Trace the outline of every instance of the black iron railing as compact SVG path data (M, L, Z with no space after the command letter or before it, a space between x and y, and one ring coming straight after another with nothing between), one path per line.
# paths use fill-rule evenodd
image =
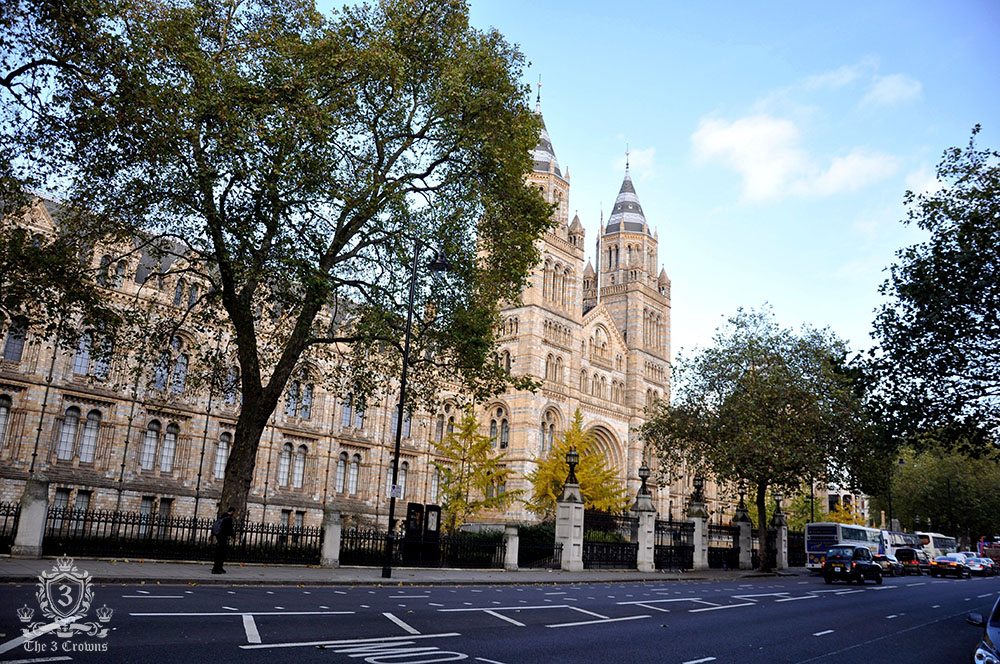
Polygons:
M11 550L14 538L16 534L20 511L20 503L0 502L0 554L9 554Z
M666 520L656 520L655 530L654 564L657 569L675 569L680 570L693 568L694 538L694 523Z
M113 511L87 511L64 508L49 508L42 551L46 555L64 554L103 557L119 557L184 560L212 560L217 542L211 535L212 519L199 519ZM235 535L230 542L229 561L236 562L315 564L319 562L322 538L320 528L298 527L276 524L237 522Z
M789 567L805 567L806 563L805 538L803 531L793 531L789 530L787 534L788 536L788 561Z
M588 510L584 512L583 557L583 568L628 569L636 569L638 545L635 539L638 527L638 518L623 514L617 514Z
M739 527L709 524L707 529L708 541L708 562L710 568L723 569L738 569L740 552L739 543Z
M393 548L393 566L503 569L506 549L503 533L499 532L471 533L459 532L452 535L443 534L436 537L411 537L399 536ZM381 566L384 562L384 549L387 535L385 531L349 529L341 533L340 565ZM549 555L553 552L550 546Z
M547 546L541 545L530 545L520 544L518 551L518 567L525 569L560 569L561 565L562 551L562 543L555 543Z

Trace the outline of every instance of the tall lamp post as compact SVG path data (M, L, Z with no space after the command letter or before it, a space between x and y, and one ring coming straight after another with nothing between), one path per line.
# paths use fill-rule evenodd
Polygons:
M391 578L393 553L395 536L395 510L402 429L407 383L407 378L412 329L413 306L421 247L421 242L417 239L414 250L409 290L400 386L400 393L397 412L393 461L388 519L388 529L385 546L385 555L381 578ZM434 259L429 265L429 269L433 272L449 271L451 267L443 252L438 252Z
M893 514L892 491L892 487L895 468L890 466L890 472L888 484L888 500L889 522L888 530L893 530ZM905 462L904 458L900 458L897 463L898 467L901 468L904 466Z

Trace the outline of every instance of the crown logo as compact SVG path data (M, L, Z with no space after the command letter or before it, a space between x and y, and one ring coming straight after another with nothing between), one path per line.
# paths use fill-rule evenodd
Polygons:
M34 610L25 604L23 607L17 610L17 613L21 622L28 623L30 622L34 614Z
M96 613L100 622L105 623L109 622L112 616L114 611L110 608L103 604L101 608L96 609Z
M73 561L73 559L64 554L64 555L56 560L56 564L54 568L59 572L69 572L76 571L76 567Z

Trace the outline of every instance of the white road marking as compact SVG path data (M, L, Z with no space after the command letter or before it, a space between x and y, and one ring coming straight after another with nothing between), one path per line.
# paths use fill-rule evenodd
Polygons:
M987 594L978 595L977 598L982 598L989 597L993 594L991 593L985 593Z
M274 608L277 610L283 610L286 608L282 606L275 606Z
M224 609L226 609L230 611L237 611L238 609L234 607L224 606L221 607Z
M735 608L746 606L751 606L756 604L753 602L748 602L739 604L725 605L695 609L691 609L687 612L703 612L726 609Z
M443 604L437 603L428 603L429 606L440 607L444 606Z
M606 623L627 621L648 618L652 616L646 615L638 615L619 618L610 618L603 620L585 621L581 622L546 625L549 628L555 628L590 625Z
M503 663L488 659L479 657L475 657L476 660L484 662L488 664L503 664Z
M608 617L600 614L577 607L567 607L573 610L604 620L608 620Z
M918 582L914 583L909 583L905 585L908 587L912 587L917 586L926 585L926 582Z
M420 632L411 626L406 623L402 620L391 613L385 612L382 614L387 618L405 631L412 635L420 634Z
M348 593L344 591L335 590L334 593L336 594L345 595Z
M329 607L325 605L320 605L319 608L324 609L329 609Z
M672 602L695 601L699 601L701 598L671 598L669 599L639 600L640 601L628 601L618 602L619 605L640 604L644 604L667 603Z
M142 590L138 590L135 592L142 594L149 594L150 591Z
M641 602L636 602L635 605L648 609L650 609L662 612L669 613L671 610L659 607L650 604Z
M257 644L261 643L261 638L254 619L253 615L249 614L243 614L243 623L248 643Z
M5 660L3 664L30 664L61 661L70 661L72 658L68 656L58 656L54 657L50 657L14 660Z
M866 591L860 589L858 590L841 591L834 593L837 595L843 595L861 593Z
M129 613L130 616L141 617L182 617L186 616L193 617L231 616L233 615L280 616L303 615L353 615L354 611L302 611L294 612L284 611L278 612L250 611L239 614L220 612L137 612Z
M565 592L546 592L545 595L563 595L568 594Z
M818 595L805 595L807 596L791 597L775 600L775 604L776 603L806 599L818 598Z
M707 662L716 661L716 657L706 657L701 659L693 660L688 660L682 664L702 664Z
M933 605L931 608L937 609L935 608L940 608L941 605Z
M266 644L244 645L238 646L242 649L264 649L281 648L354 645L370 643L383 643L388 642L403 645L419 639L439 638L461 636L460 633L452 632L450 633L430 634L390 637L382 637L359 639L351 639L328 641L297 642Z
M835 631L833 630L824 630L826 631L817 632L812 635L817 637L832 633Z
M510 623L516 626L524 627L525 624L492 610L485 610L484 613L500 619Z
M893 619L897 617L897 615L895 614L890 615L886 616L887 619Z
M439 609L439 612L455 612L492 611L515 610L515 611L541 609L574 608L567 605L541 605L539 606L521 606L495 607L457 608Z
M391 599L417 598L429 598L429 595L396 595L388 597Z
M77 616L71 618L57 621L35 629L27 635L20 636L5 643L0 646L0 654L14 649L29 641L61 627L76 622Z
M164 595L160 596L152 595L122 595L122 598L138 598L161 599L165 599L184 598L184 595Z

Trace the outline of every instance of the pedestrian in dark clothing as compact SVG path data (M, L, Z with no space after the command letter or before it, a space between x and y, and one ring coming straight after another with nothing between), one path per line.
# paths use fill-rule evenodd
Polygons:
M226 573L223 566L228 553L229 545L229 540L235 533L234 521L235 507L230 507L223 515L218 518L212 528L212 533L217 539L214 566L212 570L212 574L222 574Z

